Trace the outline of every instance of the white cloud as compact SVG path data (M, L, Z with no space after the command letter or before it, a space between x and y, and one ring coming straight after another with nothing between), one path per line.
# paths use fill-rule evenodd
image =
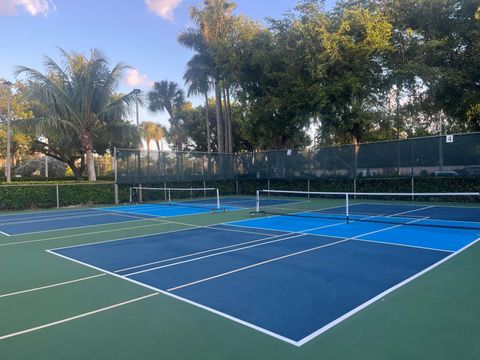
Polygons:
M130 87L149 88L153 86L154 82L145 75L141 74L137 69L130 69L127 73L126 79L125 80L125 84Z
M145 0L145 3L149 11L153 12L162 18L169 20L173 20L173 12L175 8L179 5L182 0Z
M54 3L50 0L0 0L0 15L4 15L11 16L16 15L19 9L25 11L31 15L34 16L42 15L46 17L49 13L54 12L56 8Z

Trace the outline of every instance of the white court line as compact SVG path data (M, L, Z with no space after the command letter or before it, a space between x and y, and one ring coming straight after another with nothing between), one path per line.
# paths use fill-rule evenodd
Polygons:
M150 298L158 295L158 293L154 293L145 296L139 297L126 301L105 307L92 311L81 314L75 316L52 322L17 332L4 335L0 336L0 341L10 338L40 330L75 320L93 315L116 308L129 304Z
M123 276L131 276L161 269L201 260L208 258L252 248L270 244L284 241L303 236L310 235L321 237L329 237L324 235L310 234L306 232L324 228L336 226L345 223L337 223L308 229L297 232L292 232L289 234L285 234L272 237L274 238L278 237L287 236L287 237L281 239L277 239L263 242L259 244L251 245L217 253L199 257L197 258L181 261L174 263L155 267L131 273L126 274ZM391 229L397 227L398 225L393 226L382 229L359 235L355 237L348 238L344 237L338 237L343 240L348 240L355 239L360 236L364 236ZM267 238L262 240L269 240ZM416 221L421 221L419 220L413 220Z
M113 212L93 212L87 214L67 216L47 217L36 218L27 220L19 221L15 220L7 222L1 223L0 222L0 226L9 225L24 224L33 223L44 222L48 220L56 221L57 220L67 220L72 219L92 217L112 215L122 215L127 216L127 215L115 213Z
M265 264L301 254L344 242L350 240L354 240L362 236L365 236L381 232L398 227L397 225L377 230L355 236L356 237L345 238L329 244L311 248L272 259L264 261L244 267L206 278L202 279L186 284L181 285L167 290L168 291L172 291L214 279L225 276ZM150 271L152 270L164 268L198 260L219 255L222 255L222 253L215 254L177 263L166 265L159 267L133 273L127 274L124 276L130 276ZM267 242L260 244L223 252L223 254L226 253L233 252L264 245L266 244L279 242L302 236L307 236L310 234L305 234L301 234L278 240ZM419 221L418 219L413 221Z
M124 271L136 269L153 265L181 259L204 254L215 251L229 249L255 243L272 239L284 236L290 235L289 233L285 233L285 234L270 236L269 237L240 243L222 247L215 248L188 254L171 258L166 259L152 262L139 265L117 270L114 271L115 273L124 272ZM269 234L264 234L267 235Z
M77 279L58 283L50 285L35 288L14 292L1 295L0 294L0 298L2 298L23 294L42 290L56 287L70 284L88 280L100 277L105 275L105 273L101 273L103 274L99 274L87 277Z
M299 237L305 236L305 234L298 234L289 236L285 238L268 241L257 244L246 246L231 250L228 250L213 254L203 256L192 259L181 261L174 263L155 267L144 270L126 274L124 276L128 277L131 276L156 270L170 267L177 266L183 264L201 260L212 257L223 255L229 253L235 252L260 246L266 245L279 242L288 240Z
M105 223L89 225L85 225L72 227L61 228L48 230L43 230L39 231L27 232L16 234L11 234L11 236L19 237L20 236L37 234L55 232L74 230L78 229L94 227L106 226L110 226L127 223L131 223L143 221L154 221L159 223L164 222L163 218L159 217L154 218L152 217L148 218L129 216L134 219L139 219L137 220L129 220Z
M18 211L11 212L4 214L0 215L0 221L2 221L2 218L9 217L17 217L34 215L43 214L49 214L52 216L58 213L80 213L85 211L86 210L95 210L98 208L84 207L78 207L80 208L60 209L55 209L40 211L39 210L23 211L18 212Z
M59 250L87 246L93 246L98 244L102 244L112 242L128 240L138 238L148 237L185 231L189 231L199 229L209 229L222 231L223 230L228 231L239 232L239 231L220 228L217 228L214 226L223 225L223 223L208 225L196 225L184 223L176 223L176 222L172 224L178 224L185 225L191 228L186 228L168 231L159 232L155 233L139 235L128 237L88 243L68 246L51 249L49 250ZM256 233L244 231L241 232L248 233L264 235L268 235L268 233ZM166 222L157 225L167 225L171 222ZM79 234L74 236L80 236L85 234ZM107 230L104 232L108 232L111 230ZM265 230L264 228L259 230ZM63 237L58 238L64 238Z
M5 232L1 231L0 230L0 234L1 234L8 237L11 236L11 235Z
M410 248L427 250L432 251L444 252L449 253L453 253L454 251L428 247L412 245L400 243L389 242L376 240L363 239L357 238L359 239L352 239L352 240L360 242L368 242L378 244L383 244Z
M45 250L48 252L59 257L96 270L124 280L126 281L140 286L157 292L158 293L180 301L194 306L225 318L248 327L255 330L263 333L290 344L299 346L295 341L271 331L245 321L212 308L174 294L169 292L146 284L102 269L97 267L60 254L56 253L51 250Z
M135 284L155 291L159 293L210 312L263 333L290 344L300 347L317 336L366 307L367 306L400 287L400 284L391 289L390 291L388 290L348 313L299 341L295 341L286 337L240 319L217 310L193 301L166 291L143 283L102 269L98 267L56 253L51 250L46 250L51 254L99 271L104 272L113 276ZM420 273L415 275L411 278L406 280L402 283L404 285L409 282L422 275L428 271L440 265L454 256L472 246L480 240L480 238L473 243L446 258Z
M316 331L306 337L302 339L297 342L297 346L301 346L345 320L377 301L383 298L389 294L403 286L404 286L430 271L441 265L457 255L478 243L480 240L480 238L470 244L455 252L423 270L419 272L407 279L388 289L362 304L350 311Z
M267 240L279 237L300 234L310 235L320 237L325 237L324 235L316 234L310 234L307 232L341 225L345 225L344 221L340 222L307 229L300 231L283 231L284 234L268 237L263 239L256 240L238 244L199 252L172 258L135 266L115 271L116 273L163 263L206 253L218 250L222 250ZM204 258L244 249L251 247L242 248L198 258L187 261L179 262L165 266L156 267L142 271L141 271L124 275L129 276L162 268L185 263L202 259ZM240 231L241 232L263 235L270 235L267 233L258 233L254 232ZM232 230L221 228L213 228L211 229L219 230L234 231L236 230ZM239 225L229 225L234 227L251 228L250 227ZM271 243L271 242L254 245L258 246ZM337 238L345 239L345 237L334 237ZM207 228L211 228L211 226L205 226ZM269 229L263 229L267 231Z
M168 223L163 223L157 222L159 223L138 226L128 227L115 229L105 230L76 234L66 235L54 237L40 239L23 241L19 241L7 243L0 243L0 247L5 246L11 246L15 245L35 243L55 240L62 239L66 238L79 237L87 235L94 235L104 233L123 231L152 227L160 226L169 225ZM159 234L161 233L151 233L153 234L141 235L137 235L133 237L147 236L152 235Z
M267 264L273 262L283 260L290 257L296 256L324 248L336 245L350 240L348 239L343 239L333 243L325 244L315 247L293 253L292 253L275 258L267 260L250 265L243 267L202 279L192 282L184 284L168 289L166 290L170 292L201 283L215 279L233 274L242 271L249 269ZM299 236L306 236L304 235L296 235Z

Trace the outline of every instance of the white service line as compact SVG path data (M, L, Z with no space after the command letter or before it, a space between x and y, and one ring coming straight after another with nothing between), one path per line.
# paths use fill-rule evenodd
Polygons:
M298 234L297 234L280 239L271 240L257 244L242 247L230 250L220 252L213 254L203 256L192 259L181 261L174 263L155 267L144 270L138 271L130 273L123 275L127 277L147 272L170 267L192 262L201 260L212 257L223 255L225 254L243 250L265 245L279 242L289 240L294 238L306 236L306 234Z
M435 207L433 206L426 206L428 207L424 207L407 211L402 212L387 216L388 217L394 217L400 215L402 215L414 212L428 209L433 208Z
M214 251L228 249L254 243L261 242L280 237L296 235L301 234L317 236L321 236L323 235L312 234L308 234L308 231L317 230L342 225L346 225L344 221L326 225L294 232L289 232L285 231L284 234L272 236L266 238L233 245L202 251L172 258L166 259L122 269L116 270L115 273L126 271L163 263L193 256L200 255ZM183 261L168 265L156 267L124 275L129 276L141 273L181 264L213 256L245 249L250 247L248 247L240 248L229 251L198 258L185 261ZM217 230L236 231L222 228L217 228L210 226L205 227ZM267 235L269 234L262 233L243 231L238 232L242 232L263 235ZM271 243L272 242L266 242L253 246L253 247ZM240 225L230 225L228 226L243 227ZM345 239L345 236L340 238Z
M20 221L14 220L2 223L0 223L0 226L9 225L23 224L32 223L44 222L50 220L50 221L65 220L81 218L96 217L100 216L113 215L127 216L127 215L111 212L106 212L102 213L97 212L91 213L79 215L62 216L54 217L48 217L34 218Z
M285 233L285 234L270 236L266 238L263 238L250 241L244 242L222 247L215 248L188 254L171 258L161 260L143 264L122 269L116 270L113 272L117 273L140 268L163 263L171 261L179 260L181 259L204 254L215 251L223 250L255 243L264 241L280 237L285 236L291 235L291 233ZM269 234L264 234L267 235Z
M53 322L48 323L38 326L27 329L13 333L2 335L0 335L0 341L10 338L40 330L75 320L96 314L116 308L129 304L140 301L159 295L159 293L153 293L148 295L136 298L126 301L105 307L92 311L81 314Z
M129 227L98 231L67 235L60 236L41 239L21 241L12 242L8 243L0 243L0 247L5 246L9 246L16 245L33 243L49 241L60 239L76 237L79 237L87 235L93 235L112 232L125 231L134 229L138 229L152 227L167 225L167 223L163 223L157 222L159 223L146 225ZM145 236L154 235L155 233L154 234L140 235ZM140 237L139 235L134 237Z
M397 225L373 231L348 238L344 238L336 242L331 243L289 254L276 258L264 261L251 265L213 276L169 289L166 291L172 291L189 286L211 280L245 270L279 260L316 250L329 246L335 245L343 242L357 239L360 237L369 235L381 232L402 226L403 225ZM130 276L150 271L169 267L182 264L228 253L273 243L283 241L302 236L307 236L311 235L302 233L296 235L278 240L271 241L260 244L245 247L218 253L193 259L157 267L128 274L124 276ZM409 223L411 223L422 220L423 219L416 219Z
M23 294L38 291L51 288L62 286L75 283L92 279L100 277L106 275L105 273L101 273L103 274L99 274L92 276L86 277L68 281L58 283L50 285L35 288L14 292L1 295L0 294L0 298L2 298Z
M112 276L154 291L169 297L183 302L218 315L235 322L283 341L293 345L298 346L296 342L288 338L258 326L235 317L209 307L174 294L165 290L151 286L146 284L97 267L87 263L82 262L54 252L48 249L47 252L59 257L95 270L107 273Z
M477 244L480 240L480 238L459 250L453 253L434 264L419 272L399 283L381 293L362 304L333 321L323 327L297 342L297 346L301 346L345 320L372 304L383 298L389 294L413 281L428 272L432 270L441 265L460 253Z
M2 231L0 231L0 234L8 237L11 236L11 235Z
M344 239L333 243L325 244L315 247L289 254L279 257L260 262L247 266L230 271L219 274L192 282L171 288L166 290L170 292L177 290L197 284L215 279L229 275L252 268L260 266L269 263L285 259L291 257L314 251L323 248L328 247L339 244L350 240L348 239Z

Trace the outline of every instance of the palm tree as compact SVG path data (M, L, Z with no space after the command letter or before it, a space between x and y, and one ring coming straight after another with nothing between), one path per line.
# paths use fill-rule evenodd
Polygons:
M148 93L149 104L149 108L152 112L163 111L167 111L170 117L169 121L172 126L180 129L182 125L181 119L177 119L177 115L185 103L185 96L184 92L177 83L165 80L160 82L155 82L153 90ZM182 150L184 141L183 136L176 136L175 141L178 152ZM179 130L178 134L182 133Z
M95 136L100 133L107 133L113 138L130 135L125 132L133 132L132 128L126 128L119 124L119 120L124 119L135 102L135 94L119 95L115 93L118 83L128 66L121 64L114 65L113 69L109 69L107 60L99 50L92 50L89 58L81 54L75 53L69 53L61 49L60 50L65 62L64 68L47 56L44 61L46 70L45 75L37 70L22 66L16 68L16 74L25 73L40 91L36 91L39 100L49 107L50 116L29 120L30 125L41 131L45 129L54 129L64 137L77 137L82 145L82 151L86 156L88 178L91 182L96 180L94 161L94 146Z
M157 174L159 174L161 156L160 151L160 142L163 138L164 134L162 127L158 124L150 121L146 121L141 123L141 131L143 139L146 143L147 149L147 171L150 172L150 159L151 145L151 141L155 141L157 145L158 151L156 158L157 168Z
M222 68L228 47L228 39L225 35L231 31L233 16L233 11L236 6L233 2L229 2L225 0L204 0L205 6L201 9L194 7L190 8L190 18L197 24L197 29L191 28L180 34L178 39L181 44L188 47L207 59L209 64L210 74L214 80L216 107L217 131L218 151L222 153L232 147L229 143L231 139L230 130L230 125L225 123L222 106L222 81L225 70ZM229 119L229 114L226 115L227 122Z
M195 54L187 64L187 69L184 75L184 79L188 88L188 96L202 94L205 96L206 127L207 133L207 150L209 154L211 151L211 137L210 133L209 110L209 104L208 93L211 84L210 79L210 70L207 57L200 54Z
M155 142L159 151L161 149L160 145L160 141L164 138L164 132L161 126L154 122L149 121L141 122L142 135L146 143L147 147L147 151L150 152L151 146L151 141Z

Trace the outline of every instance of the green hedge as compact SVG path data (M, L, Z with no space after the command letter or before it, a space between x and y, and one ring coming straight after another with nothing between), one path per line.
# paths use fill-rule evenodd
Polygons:
M12 210L56 207L56 186L44 186L53 182L29 182L29 187L9 187L0 185L0 210ZM238 180L216 181L182 182L166 183L167 187L205 187L219 188L221 196L236 195L255 195L256 189L298 190L307 191L309 187L308 180L256 180ZM114 204L114 186L110 183L103 183L93 184L69 181L62 183L59 187L60 206L89 206L97 204ZM467 178L457 177L416 177L414 181L415 192L480 192L480 177L471 177ZM360 178L356 180L356 192L411 192L412 178ZM354 192L354 180L348 178L310 179L310 190L326 192ZM121 203L128 203L130 185L119 185L119 199ZM156 196L150 195L144 195L144 201L164 199L160 191ZM165 183L148 184L147 186L163 188ZM187 191L182 197L190 196Z
M0 210L9 210L32 209L57 207L56 187L48 183L26 183L30 186L10 186L0 185ZM59 192L59 202L61 207L72 206L89 206L97 204L110 204L114 203L114 185L111 183L100 183L92 185L87 183L63 183L58 186Z

